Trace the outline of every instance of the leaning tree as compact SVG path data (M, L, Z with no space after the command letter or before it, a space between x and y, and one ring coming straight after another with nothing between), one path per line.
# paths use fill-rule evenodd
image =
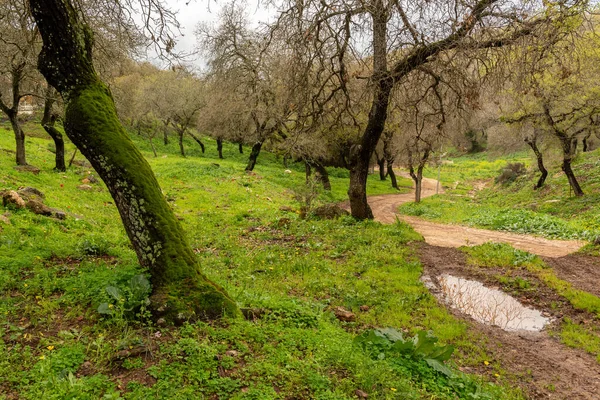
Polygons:
M233 300L218 286L212 282L201 272L196 258L177 219L165 200L157 181L149 165L127 135L117 116L113 99L107 86L100 80L92 62L93 34L90 28L82 19L70 0L29 0L30 7L43 40L38 66L47 81L59 91L64 98L66 110L64 124L66 133L71 140L86 157L106 184L116 204L128 235L141 265L148 268L153 286L151 300L155 316L176 322L189 318L214 318L226 314L237 314L238 310Z

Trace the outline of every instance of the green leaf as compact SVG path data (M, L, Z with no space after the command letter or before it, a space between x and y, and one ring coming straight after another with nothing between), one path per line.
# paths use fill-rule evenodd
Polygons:
M112 286L107 286L106 288L106 292L117 301L121 300L122 296L123 297L120 290L116 287Z
M426 358L423 360L432 368L448 377L453 377L454 375L452 371L446 365L439 361L434 359Z
M113 310L110 308L108 303L101 303L97 309L97 312L101 314L107 315L111 315L113 314Z

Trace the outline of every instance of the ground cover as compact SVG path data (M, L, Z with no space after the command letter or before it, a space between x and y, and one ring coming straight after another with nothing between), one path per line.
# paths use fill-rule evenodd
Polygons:
M1 210L10 223L0 222L0 394L6 398L129 398L238 398L243 399L294 398L303 399L386 398L522 398L514 382L507 381L501 368L483 378L462 374L461 369L475 368L491 358L481 344L484 338L467 334L467 324L444 310L419 281L422 269L415 252L407 243L420 239L406 224L383 225L344 218L336 221L300 220L294 193L305 181L302 165L288 165L289 174L274 155L262 154L254 174L243 173L245 156L236 154L236 146L225 146L225 160L217 160L215 143L206 139L207 151L205 155L189 141L187 159L178 156L175 142L160 148L158 157L153 157L148 142L134 137L149 160L168 199L185 228L205 274L225 288L242 307L250 309L251 319L188 324L178 327L155 325L144 310L145 282L106 188L100 182L77 188L92 172L85 163L60 174L51 171L52 157L50 141L40 136L28 138L28 162L41 168L38 175L13 169L12 138L5 126L0 135L0 187L10 189L32 185L46 194L46 204L68 212L65 220L37 216L26 210ZM457 349L450 360L451 377L434 370L415 352L396 353L388 349L375 353L369 345L356 345L354 338L375 328L391 327L409 337L430 329L443 345L452 343ZM345 200L348 172L332 169L332 193L320 195L323 202ZM389 183L370 179L368 191L373 194L390 193ZM340 319L340 307L354 316Z

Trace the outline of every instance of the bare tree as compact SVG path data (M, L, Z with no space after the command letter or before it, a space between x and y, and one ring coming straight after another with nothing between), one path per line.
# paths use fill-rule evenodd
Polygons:
M302 2L290 1L280 18L279 27L287 32L288 42L299 49L296 62L307 72L299 74L298 80L311 79L316 90L311 97L311 120L321 124L323 114L337 114L327 119L339 123L353 140L346 157L350 173L349 199L353 216L360 219L373 218L366 196L366 183L371 156L384 130L393 89L420 68L445 55L463 52L472 62L468 69L478 70L487 50L511 44L523 36L530 34L548 20L560 17L559 12L550 12L526 1L475 0L465 1L443 1L439 0L395 1L376 0L364 1L339 1L325 2L311 0ZM351 87L353 79L365 79L367 92L353 92ZM552 10L569 11L573 2L561 2ZM370 96L370 108L364 110L355 105ZM470 56L474 51L479 57Z

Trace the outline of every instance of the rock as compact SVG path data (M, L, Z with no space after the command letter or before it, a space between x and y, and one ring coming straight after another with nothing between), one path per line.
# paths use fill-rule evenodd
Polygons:
M238 356L239 352L235 350L229 350L225 352L225 355L232 357L234 357Z
M98 183L98 179L94 176L95 175L89 174L86 179L91 183L93 184Z
M88 162L84 160L73 160L72 164L77 166L84 167L91 167L91 164Z
M368 398L368 394L365 392L359 389L358 388L355 392L355 393L359 399L360 398L364 399Z
M50 216L53 214L52 210L47 206L40 201L39 200L31 199L33 200L29 200L26 204L26 207L32 212L39 215Z
M18 194L25 200L38 200L42 202L46 199L44 193L37 189L32 187L25 187L18 190Z
M344 322L351 322L355 321L356 318L355 314L347 310L342 307L337 307L333 310L337 319Z
M294 209L292 207L288 206L282 206L278 209L281 211L286 212L294 212Z
M89 184L90 182L90 180L86 178L84 178L81 182L84 184Z
M283 171L285 172L283 173L290 174L293 172L291 170L287 169Z
M49 208L52 212L52 216L60 220L62 220L66 219L67 214L64 211L53 208Z
M26 204L25 202L17 192L13 190L9 190L11 191L5 191L1 192L2 197L4 206L12 206L19 209L25 208Z
M76 187L80 190L87 191L88 191L92 190L92 186L85 184L83 184Z
M14 167L17 171L22 172L29 172L35 174L33 175L37 175L40 173L40 169L36 167L29 165L20 165Z
M365 312L370 310L370 307L367 305L361 305L359 308L361 309L359 310Z
M9 214L7 213L0 215L0 221L4 223L4 224L11 225L11 222L9 218Z
M313 210L312 214L317 217L324 219L335 219L344 216L349 215L349 212L345 210L336 204L326 204L317 208Z

